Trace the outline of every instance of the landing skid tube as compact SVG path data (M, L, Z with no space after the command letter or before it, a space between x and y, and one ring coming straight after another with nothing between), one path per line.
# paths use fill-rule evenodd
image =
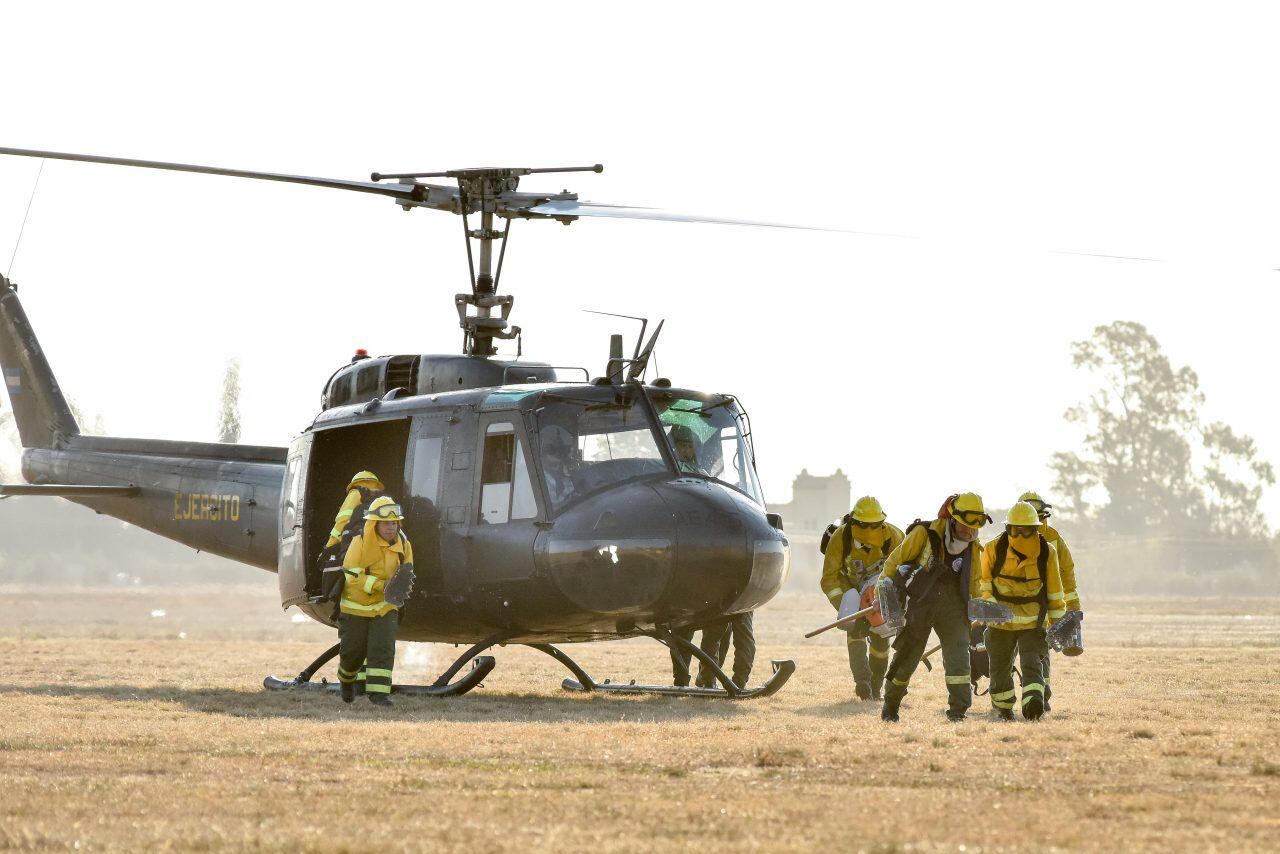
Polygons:
M738 699L753 699L771 696L782 688L796 670L792 660L772 660L773 673L765 683L755 688L740 687L723 670L715 659L693 643L668 631L660 630L648 635L669 648L676 648L689 653L711 672L722 687L717 688L668 685L643 685L634 683L622 684L608 681L597 683L561 651L549 646L544 650L575 672L576 679L565 679L561 686L566 690L580 692L600 692L637 695L643 694ZM540 648L544 645L530 645Z
M459 672L470 656L491 644L478 644L461 657L431 685L410 685L396 684L391 687L393 693L409 696L458 696L465 694L481 684L482 680L494 669L496 662L492 656L479 656L474 659L471 670L455 682L447 681ZM310 681L315 673L338 654L340 645L334 644L293 679L283 680L274 676L267 676L262 683L267 690L301 690L317 692L340 693L339 683L322 680L318 682Z

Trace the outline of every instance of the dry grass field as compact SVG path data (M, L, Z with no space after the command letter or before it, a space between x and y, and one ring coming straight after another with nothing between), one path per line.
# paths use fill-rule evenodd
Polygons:
M899 726L881 724L877 705L854 702L840 633L803 642L801 634L831 613L819 598L787 594L757 615L762 657L794 657L798 674L775 698L746 702L567 695L558 687L564 673L546 656L521 648L497 649L498 667L482 688L461 699L402 698L390 713L314 695L267 693L259 686L263 674L292 675L330 640L330 632L279 612L271 577L258 586L127 590L0 587L0 786L0 847L21 849L586 850L669 851L678 848L885 851L1076 849L1277 850L1280 839L1280 599L1089 603L1084 657L1055 660L1055 711L1041 723L993 723L981 697L967 722L952 725L943 718L942 673L917 673ZM668 679L665 651L643 641L569 648L596 677ZM430 680L455 650L414 645L402 648L398 679Z

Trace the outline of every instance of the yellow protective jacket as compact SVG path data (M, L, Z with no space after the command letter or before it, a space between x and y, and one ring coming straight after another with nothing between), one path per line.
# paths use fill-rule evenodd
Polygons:
M342 613L365 617L379 617L397 608L383 599L384 584L391 579L401 564L413 562L412 546L402 532L395 543L389 543L376 533L376 520L370 519L365 522L363 533L353 538L346 554L343 565L347 577L340 605Z
M896 578L899 567L909 564L918 564L924 567L924 572L938 572L938 568L934 563L934 548L928 532L932 531L937 537L939 543L945 543L946 519L936 519L928 523L917 526L907 532L899 546L892 551L886 559L881 575L891 580ZM976 540L970 544L970 597L977 595L977 579L980 571L981 555L981 544Z
M1002 564L996 565L1002 536L986 544L983 550L981 571L977 583L976 597L999 602L1012 610L1014 614L1012 621L990 627L997 630L1014 631L1036 628L1039 624L1041 608L1040 596L1042 591L1041 570L1042 556L1046 589L1044 598L1046 626L1065 615L1064 598L1056 550L1042 535L1036 538L1036 545L1029 554L1021 554L1010 544L1006 546Z
M881 561L886 557L902 542L904 535L900 529L886 522L883 529L887 536L881 545L860 542L858 528L852 528L851 547L848 554L844 554L844 541L846 530L850 523L845 522L831 534L825 554L820 587L834 607L838 608L844 593L851 589L861 589L866 580L879 574Z
M351 486L337 515L326 546L328 548L338 544L350 520L354 510L361 502L361 492L354 487L362 486L368 489L382 490L382 484L375 480L364 479L352 482Z
M1060 576L1065 599L1066 610L1081 610L1080 602L1075 573L1075 565L1070 550L1058 531L1045 523L1040 530L1047 541L1054 546L1058 557Z

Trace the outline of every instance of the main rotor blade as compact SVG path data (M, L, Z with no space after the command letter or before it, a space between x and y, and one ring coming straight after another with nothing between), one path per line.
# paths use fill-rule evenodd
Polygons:
M0 154L126 166L266 180L370 193L404 199L414 199L422 194L417 186L404 184L384 184L232 169L206 166L121 158L0 147Z
M526 209L529 213L551 217L588 217L634 219L694 223L702 223L779 228L862 234L897 237L902 235L885 234L825 227L688 214L663 209L566 200L546 202Z

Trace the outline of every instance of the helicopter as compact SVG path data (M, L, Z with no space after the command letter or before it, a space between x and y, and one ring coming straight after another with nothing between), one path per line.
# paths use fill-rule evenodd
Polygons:
M570 671L566 690L747 699L775 694L796 670L793 660L773 660L770 678L756 687L735 684L714 659L678 632L760 608L781 589L790 567L790 548L780 515L767 512L756 471L749 416L736 396L674 386L668 379L644 380L663 322L645 339L647 319L628 358L620 335L612 335L604 374L523 359L520 328L509 322L514 297L498 293L510 226L516 219L573 222L583 216L798 227L579 201L577 194L521 192L520 178L536 174L603 171L603 167L481 168L420 173L372 174L367 182L0 147L3 154L267 180L386 196L406 211L424 207L462 217L471 288L453 298L463 336L461 354L401 354L373 357L360 350L324 382L319 415L288 447L93 436L82 434L10 280L0 275L0 365L22 443L24 484L0 484L0 496L56 495L202 551L277 573L281 605L336 627L335 607L322 591L320 555L351 472L372 469L401 504L415 549L417 584L401 613L398 640L472 645L430 685L394 685L397 693L456 697L477 687L497 663L486 649L518 643L546 653ZM597 681L557 645L645 636L701 662L720 685L701 687ZM338 685L312 677L338 653L336 643L293 678L265 677L266 689L336 691ZM517 341L516 359L498 358L497 341ZM674 438L693 439L694 457L680 456Z

